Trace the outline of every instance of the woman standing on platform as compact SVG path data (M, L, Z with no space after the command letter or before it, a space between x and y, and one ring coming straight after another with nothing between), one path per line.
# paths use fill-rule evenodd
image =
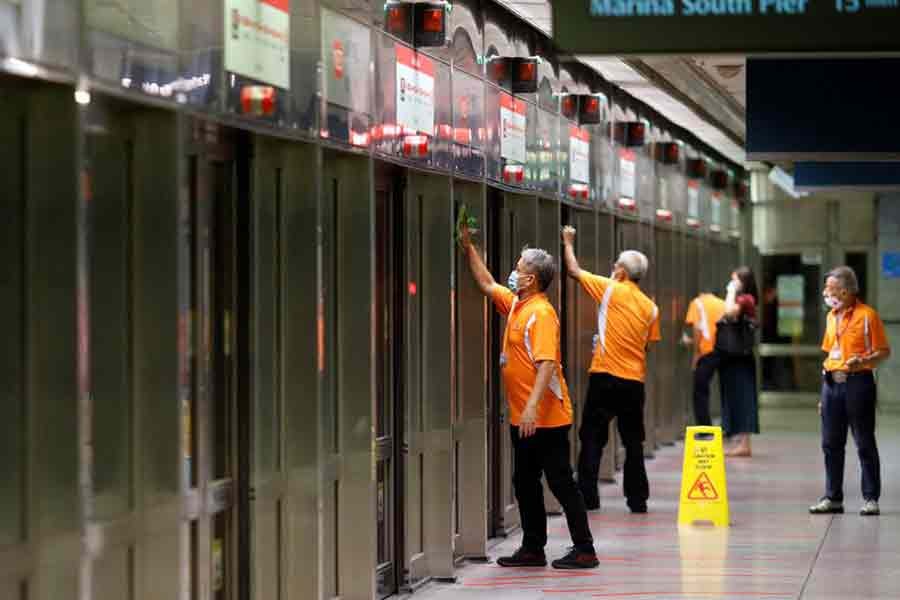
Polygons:
M731 355L722 357L720 368L723 392L722 405L722 423L725 434L733 439L734 445L724 453L732 457L750 457L752 453L750 435L759 433L758 402L757 394L755 357L752 352L745 355ZM733 322L744 320L755 321L758 298L757 286L752 271L747 267L740 267L732 273L731 280L728 284L725 302L725 319Z

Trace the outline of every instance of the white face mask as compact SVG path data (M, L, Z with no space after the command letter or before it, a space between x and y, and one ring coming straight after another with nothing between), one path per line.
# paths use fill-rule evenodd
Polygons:
M839 299L834 296L830 295L826 295L824 298L824 302L826 306L830 309L835 309L839 307L841 303Z
M514 269L511 272L508 277L507 283L507 287L515 294L518 290L518 271Z

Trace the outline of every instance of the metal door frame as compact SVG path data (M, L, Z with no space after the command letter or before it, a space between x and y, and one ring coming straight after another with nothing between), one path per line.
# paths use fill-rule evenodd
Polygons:
M223 198L230 204L224 208L231 213L231 247L228 258L231 281L230 292L235 325L246 321L238 316L247 308L248 302L239 303L238 261L244 254L240 244L250 242L245 231L243 240L238 240L238 194L249 192L249 170L239 174L237 155L240 144L250 144L247 136L209 121L197 120L192 122L195 132L202 128L204 134L192 139L186 150L189 166L190 262L191 310L196 316L196 325L191 333L194 361L192 366L189 420L190 455L185 451L185 460L191 460L190 471L184 474L187 493L186 538L193 576L188 583L193 597L206 598L215 593L216 568L213 544L215 537L213 519L233 509L227 528L232 547L219 548L226 580L222 582L230 591L226 597L233 599L238 597L241 583L245 578L246 561L238 555L240 548L250 546L238 534L247 515L241 515L236 493L249 481L241 470L242 462L250 453L249 446L240 447L243 434L238 433L238 415L241 392L249 372L240 366L245 358L246 345L238 342L237 328L231 325L229 317L210 313L219 309L212 297L217 291L215 254L220 240L216 212ZM221 342L223 355L236 353L228 369L232 382L226 410L230 416L227 458L231 476L213 480L212 451L213 408L216 396L214 354L219 348L214 339ZM212 171L214 162L225 164L224 196L220 198L216 196ZM222 337L208 336L206 332L218 332ZM242 162L242 169L249 169L249 162ZM227 139L227 135L236 135L238 139ZM243 300L248 300L245 289Z
M388 413L385 424L390 429L379 438L376 427L375 467L385 460L389 461L387 489L391 495L383 507L387 523L386 531L389 536L389 562L375 564L376 583L384 582L383 577L390 570L387 582L391 588L377 589L378 597L400 593L407 582L405 547L406 459L410 449L405 442L406 380L407 367L402 342L407 332L404 326L407 307L403 285L406 278L406 244L401 242L406 240L406 194L407 184L405 172L398 167L379 162L375 171L376 221L376 253L384 252L382 258L385 264L384 281L376 280L376 287L383 286L380 297L376 296L376 309L382 303L390 314L381 313L386 320L376 332L385 337L384 343L389 344L390 366L379 370L378 377L389 376L390 382L379 380L375 385L388 389L376 390L376 399L382 392ZM378 505L382 500L376 486L376 528L378 520ZM384 355L382 341L378 341L377 354ZM384 194L383 204L379 205L379 193ZM385 237L381 240L377 239L378 234ZM383 416L376 414L376 420ZM376 413L380 408L376 403Z
M760 343L756 354L757 372L758 401L760 406L771 404L788 404L815 405L820 394L811 392L791 392L765 391L761 390L762 380L762 359L769 357L794 357L798 358L821 357L822 353L819 344L774 344ZM820 270L820 279L824 276L826 267L831 258L828 245L802 245L800 246L775 246L764 249L760 248L756 254L756 264L752 267L757 276L757 284L762 286L763 278L762 266L765 257L774 256L801 256L806 253L819 255L822 259L819 264ZM819 334L824 333L826 314L823 310L819 316ZM759 309L763 309L761 300Z

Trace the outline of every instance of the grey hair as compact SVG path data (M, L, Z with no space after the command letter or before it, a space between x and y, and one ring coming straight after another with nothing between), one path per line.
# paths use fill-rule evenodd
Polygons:
M855 296L859 293L859 288L857 276L852 268L848 266L840 266L833 269L827 274L826 279L831 278L835 278L838 282L839 287L844 290Z
M557 268L554 257L543 249L526 247L522 251L520 256L525 266L528 268L529 272L534 274L537 278L540 291L545 291L550 285L556 275Z
M649 262L647 257L641 252L634 250L625 250L620 254L617 262L626 272L631 281L638 282L645 276L649 267Z

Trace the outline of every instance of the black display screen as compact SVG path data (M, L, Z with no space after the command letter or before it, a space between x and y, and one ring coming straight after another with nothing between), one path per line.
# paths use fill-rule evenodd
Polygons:
M879 53L900 51L900 0L552 0L554 40L567 51L586 54L630 55L649 54L707 54L728 53L751 54L784 53Z

